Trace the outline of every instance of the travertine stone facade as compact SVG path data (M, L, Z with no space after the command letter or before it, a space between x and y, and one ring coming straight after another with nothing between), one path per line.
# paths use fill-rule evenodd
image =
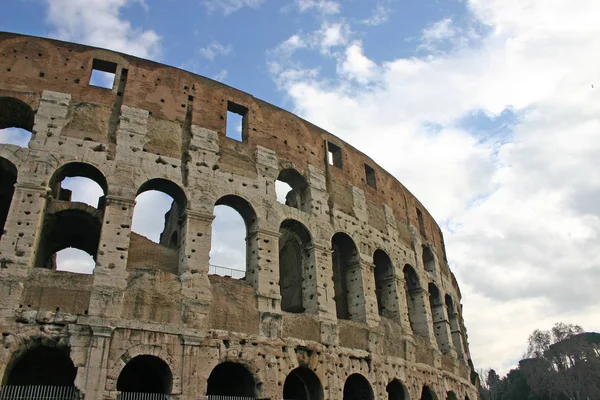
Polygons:
M89 399L115 399L131 376L152 376L157 390L181 399L198 399L210 394L237 394L255 398L358 399L477 398L476 379L469 353L457 282L448 267L440 229L410 191L366 156L333 135L285 111L226 85L168 66L101 49L0 32L0 128L19 127L33 132L28 148L0 144L0 200L6 220L0 242L0 324L3 332L0 353L0 376L4 385L27 379L27 358L60 359L52 351L62 351L75 369L71 378L59 374L52 379L69 379ZM247 229L247 264L245 280L208 275L214 205L230 205L242 215ZM176 199L160 245L130 231L136 196L145 190L161 190ZM70 246L85 250L97 260L92 276L53 270L53 253ZM96 208L72 201L59 182L74 175L94 179L105 191ZM243 114L242 142L226 136L227 110ZM112 89L89 85L92 68L115 73ZM287 181L293 189L286 205L276 201L275 180ZM294 394L301 381L303 394Z

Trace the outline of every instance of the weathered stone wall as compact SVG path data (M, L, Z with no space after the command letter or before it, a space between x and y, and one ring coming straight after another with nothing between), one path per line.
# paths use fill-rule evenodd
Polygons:
M172 372L171 394L187 400L205 397L208 377L215 366L228 360L243 365L254 375L256 397L280 399L287 375L298 366L310 368L321 382L325 399L341 399L347 377L357 372L369 381L376 399L387 397L386 387L394 378L402 382L410 399L417 399L426 385L439 400L452 390L459 398L477 398L464 326L458 284L448 268L440 229L417 198L371 159L329 133L292 114L228 86L188 72L122 54L85 46L0 32L0 127L32 125L32 137L28 148L0 144L0 160L15 167L18 176L0 242L0 327L3 333L0 354L0 374L5 381L17 359L30 348L41 345L66 348L77 371L75 385L90 399L116 399L118 377L129 361L142 354L160 358ZM243 280L208 275L214 204L227 204L240 212L247 226L247 272ZM174 197L180 207L167 216L167 232L160 246L130 231L136 194L146 189L160 189ZM51 187L58 172L67 168L103 183L106 194L97 209L60 199ZM282 312L279 242L281 229L294 234L298 256L282 258L301 269L302 293L293 291L304 313ZM96 257L94 275L86 276L41 268L50 244L74 242ZM351 321L337 319L332 260L332 237L339 232L351 238L346 259L353 263L341 267L348 290ZM302 181L302 204L295 208L277 203L274 183L282 170L296 170ZM116 68L112 90L88 85L92 68L98 60ZM58 212L63 219L86 215L89 227L72 237L47 221ZM226 136L227 107L245 111L241 143ZM384 282L377 282L373 254L379 248L392 260ZM441 299L452 298L453 309L440 303L431 311L428 288L431 283L439 290ZM376 292L385 288L392 313L379 315ZM409 290L404 271L407 264L417 273L416 287ZM338 148L341 165L331 165L326 151ZM423 245L434 253L427 271L423 261ZM374 169L375 183L366 180L365 164ZM177 247L169 246L172 233L177 232ZM32 121L18 109L33 111ZM101 230L93 234L95 221L101 222Z

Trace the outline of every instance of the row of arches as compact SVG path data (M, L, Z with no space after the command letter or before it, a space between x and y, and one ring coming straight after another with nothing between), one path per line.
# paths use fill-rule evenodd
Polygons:
M77 370L70 357L68 348L38 345L14 357L6 371L2 383L8 386L48 385L53 386L74 386ZM129 359L118 375L116 389L121 392L171 394L173 389L173 374L168 364L156 355L142 354ZM251 371L243 364L230 361L225 361L215 366L207 378L206 396L256 398L258 394L258 383ZM318 376L307 365L302 365L287 373L281 392L283 400L324 400L324 389ZM368 379L360 373L353 373L346 378L343 388L343 400L375 400L374 391ZM386 386L387 399L392 400L410 400L409 391L400 380L394 378ZM427 386L423 386L420 397L421 400L438 400L436 393ZM457 396L452 392L448 392L446 399L457 400Z
M36 267L57 269L57 256L66 249L77 249L91 257L91 271L95 263L99 246L108 189L108 183L102 172L92 165L73 161L62 166L50 178L49 185L51 197L44 216L38 243ZM300 221L286 218L281 224L279 230L279 285L281 297L281 309L287 312L298 313L315 310L314 281L316 277L314 246L311 233ZM359 319L362 313L360 300L366 295L361 278L361 262L358 248L351 236L343 232L336 232L331 239L331 258L336 314L339 319ZM407 263L403 269L408 317L413 332L427 335L429 329L423 320L423 307L429 306L434 325L443 326L449 320L453 330L460 332L460 322L451 297L447 293L443 299L435 283L428 283L429 304L423 303L424 288L414 268ZM163 231L154 239L158 243L175 251L179 251L186 222L184 215L187 205L187 198L184 192L176 183L163 179L151 179L139 187L133 212L132 232L136 233L136 211L146 193L157 193L168 198ZM400 322L401 314L395 268L388 254L383 249L377 249L373 255L375 292L379 314ZM258 228L256 211L248 201L236 195L225 195L216 201L215 207L225 207L239 215L244 234L243 243L238 243L236 247L244 252L242 278L253 256L247 241ZM6 221L16 179L16 167L6 159L0 158L0 222ZM85 179L92 182L95 186L88 196L80 194L72 187L68 188L63 184L70 179ZM451 348L446 335L437 335L439 347L445 350ZM423 255L425 266L432 262L433 256L429 248L424 246ZM461 341L460 334L453 339L456 348ZM156 221L155 215L145 219ZM219 248L213 240L212 248Z

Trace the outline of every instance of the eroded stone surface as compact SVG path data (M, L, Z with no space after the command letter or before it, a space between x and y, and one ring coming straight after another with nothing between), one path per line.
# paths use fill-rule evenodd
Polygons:
M460 290L447 265L440 229L417 199L397 181L366 156L329 133L293 115L242 92L200 76L130 56L79 45L0 32L0 102L2 126L32 126L33 134L28 148L0 144L2 180L13 167L17 180L0 190L3 196L13 194L0 243L0 326L3 333L0 351L0 373L6 383L14 366L25 353L41 346L64 349L76 368L75 385L90 399L115 399L118 393L119 377L127 364L140 355L160 358L172 374L169 393L183 399L200 399L207 394L207 379L216 366L225 362L239 363L251 373L256 383L252 394L259 398L281 399L287 375L298 366L311 369L321 383L325 399L342 399L345 381L351 374L361 374L371 385L375 398L387 398L386 386L396 378L404 385L411 399L419 398L425 385L441 400L451 391L460 399L477 397L460 302ZM214 204L232 205L243 217L247 227L247 272L244 280L208 275ZM60 231L50 225L70 212L88 217L90 229L83 236L97 235L96 265L93 276L53 271L43 251ZM136 194L149 184L181 200L168 216L167 226L159 245L130 232ZM105 179L106 193L96 208L73 203L56 186L56 177L73 163L88 177ZM282 170L294 168L305 181L294 205L277 203L274 183ZM114 65L116 73L112 90L87 85L96 59ZM245 113L241 143L226 136L227 109ZM347 264L336 264L332 238L337 232L348 236L350 245L341 247ZM348 320L338 318L336 311L336 284L347 290ZM326 143L334 144L341 152L340 165L329 164ZM366 184L365 163L373 168L375 184ZM373 260L377 249L389 256L390 264ZM35 119L15 111L31 109ZM432 251L434 257L423 257L424 247ZM334 267L343 272L337 280L333 276ZM294 271L293 275L280 277L280 271ZM92 221L102 222L95 234Z

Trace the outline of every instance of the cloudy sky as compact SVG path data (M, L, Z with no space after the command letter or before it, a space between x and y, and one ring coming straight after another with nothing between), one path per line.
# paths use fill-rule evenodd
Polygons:
M421 200L444 229L450 263L461 287L472 355L476 368L494 368L504 374L524 353L528 333L537 328L549 328L557 321L580 324L587 330L600 331L600 22L600 2L596 0L99 0L11 0L0 15L0 29L85 43L148 58L216 79L289 110L341 137L372 157L408 187ZM230 241L224 240L210 261L234 266L240 258L227 251ZM227 232L235 221L224 212L217 232ZM162 200L148 193L150 203ZM165 211L170 203L162 198Z

